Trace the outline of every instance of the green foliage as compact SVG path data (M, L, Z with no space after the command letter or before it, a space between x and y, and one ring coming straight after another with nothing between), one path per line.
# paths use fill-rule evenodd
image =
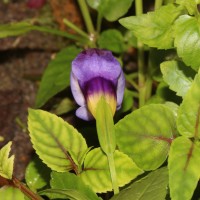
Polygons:
M9 186L3 186L5 187L1 187L0 190L0 199L5 200L25 200L24 194L17 188L16 188Z
M175 39L174 44L177 49L178 54L183 60L186 65L190 66L197 71L198 71L200 64L200 56L199 58L200 51L200 43L199 39L200 35L199 28L199 18L187 15L182 15L177 19L175 23L174 30Z
M1 176L8 179L12 179L13 170L14 160L14 155L10 156L9 156L11 149L12 142L8 142L7 145L4 146L0 151L0 176Z
M113 200L133 200L133 196L134 198L134 200L165 200L166 195L167 191L168 179L168 171L166 167L164 167L150 173L146 176L138 181L135 182L130 185L129 186L129 187L123 190L117 195L110 199Z
M48 183L50 179L50 170L46 165L42 163L40 159L37 158L39 157L35 157L33 160L32 159L26 169L25 178L27 184L29 188L31 188L33 190L41 189L42 188L49 184Z
M200 172L199 168L200 164L200 147L191 141L187 138L183 136L179 137L174 140L170 149L169 158L169 177L170 195L173 200L190 200L199 180L200 176Z
M110 30L103 31L100 36L98 40L98 44L100 48L105 49L107 49L116 53L122 53L125 49L124 37L123 36L121 32L115 29L108 29Z
M31 139L34 148L39 156L45 164L53 170L60 172L65 172L73 169L77 172L79 171L83 162L84 157L88 150L88 148L84 138L83 138L79 132L66 122L65 122L60 118L55 115L49 113L41 110L37 110L29 109L28 123L28 127L30 134Z
M70 81L71 63L74 58L80 51L80 49L75 47L76 46L70 46L60 51L56 56L49 64L43 75L37 95L36 100L36 107L38 108L45 104L50 98L70 85Z
M186 94L184 99L183 100L178 112L177 123L177 127L181 135L183 135L187 137L191 137L200 138L200 132L199 128L200 122L200 104L199 106L200 98L200 73L198 73L195 78L190 88Z
M173 26L172 26L177 17L181 14L181 9L178 9L175 5L171 4L166 5L162 7L153 12L149 12L149 13L137 16L133 16L124 18L119 20L120 23L125 27L133 32L138 39L139 40L145 44L149 45L151 47L155 47L159 49L168 49L173 47Z
M133 1L134 0L125 0L121 1L115 0L97 0L99 1L93 0L87 0L88 4L93 8L97 10L101 16L105 17L108 21L114 21L118 19L118 18L122 16L127 12L131 5Z
M164 81L168 84L170 89L176 92L177 95L184 97L191 85L194 77L195 76L195 72L189 67L185 66L185 64L181 62L175 61L166 61L161 64L161 69L163 76Z
M125 117L116 124L116 132L117 144L119 149L131 157L135 161L138 166L144 170L153 170L158 168L165 161L172 141L177 134L175 121L175 117L172 111L167 106L160 104L151 104L138 109Z
M80 177L86 185L89 185L95 192L100 193L110 191L112 190L112 186L109 169L107 157L102 151L100 148L96 148L89 152L86 156L84 163L84 167L83 171L80 175ZM115 163L117 176L118 184L121 187L128 183L133 179L143 172L140 168L138 168L134 162L125 154L121 152L116 150L114 154Z

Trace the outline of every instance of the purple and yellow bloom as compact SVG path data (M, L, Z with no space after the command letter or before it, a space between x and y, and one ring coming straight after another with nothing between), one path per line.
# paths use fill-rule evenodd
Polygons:
M99 100L103 97L110 106L113 114L120 108L122 103L125 86L125 80L123 72L119 62L115 58L110 51L97 49L89 49L82 52L72 61L71 80L71 90L75 100L80 107L76 111L76 116L82 119L86 120L90 120L95 118L96 112L96 107Z

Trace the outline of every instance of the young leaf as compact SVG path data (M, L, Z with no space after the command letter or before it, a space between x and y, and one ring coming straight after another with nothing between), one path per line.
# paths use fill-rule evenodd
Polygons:
M60 118L53 114L46 112L47 111L29 109L28 123L28 127L30 134L31 139L33 146L37 153L44 163L48 166L53 170L60 172L65 172L73 169L77 174L81 167L84 157L88 150L87 144L86 144L85 140L79 132L66 122Z
M117 145L119 149L131 157L135 161L138 166L144 170L153 170L158 168L165 160L168 154L169 148L172 141L177 134L176 128L175 117L171 109L164 105L160 104L152 104L143 107L135 111L128 115L117 123L115 129L116 131Z
M200 71L196 76L190 88L184 98L182 103L179 108L178 112L177 123L177 127L181 135L183 135L187 137L196 137L200 138L200 128L199 130L200 122L200 103L199 105L200 99Z
M93 0L87 0L87 2L91 7L95 9L99 12L101 16L105 17L108 21L114 21L118 19L118 18L122 16L127 12L131 5L133 1L134 0L125 0L121 1L117 0L97 0L99 1Z
M169 158L169 166L168 164L169 172L169 179L170 195L173 200L190 200L199 180L200 176L200 172L199 168L200 164L200 150L199 146L198 146L185 137L177 137L173 142L170 149Z
M116 53L120 53L124 51L125 49L125 45L123 36L120 31L119 31L115 29L108 29L110 30L103 31L100 36L98 40L98 43L99 47L103 49L107 49Z
M39 90L37 94L36 101L36 105L34 105L38 108L45 104L50 98L67 87L68 87L70 83L70 79L71 63L74 58L80 51L80 49L79 49L74 46L70 46L62 50L56 55L55 59L52 60L47 67L43 75L42 80L40 84Z
M90 186L95 192L100 193L110 191L112 190L112 183L111 181L109 169L107 157L101 150L100 148L96 148L89 152L86 156L84 163L84 167L83 171L80 175L81 178L85 184ZM133 179L143 172L140 168L138 168L134 162L125 154L116 150L114 154L115 163L117 176L118 185L121 187L128 183Z
M146 44L151 47L156 47L160 49L168 49L173 47L173 32L172 30L173 24L177 17L181 14L181 10L179 8L172 4L168 4L168 5L162 7L153 12L149 12L149 13L137 16L133 16L124 18L119 20L119 21L123 26L132 31L138 39L139 40L145 44Z
M166 167L158 169L157 170L150 173L148 175L141 179L137 181L132 184L127 188L123 190L117 195L110 199L113 200L133 200L133 196L134 198L134 200L165 200L166 195L167 191L168 179L168 171Z
M184 97L191 85L194 77L195 75L195 71L194 71L189 67L185 66L184 63L176 61L166 61L161 64L161 73L162 71L164 81L168 84L170 89L176 92L177 95L180 96Z
M36 157L32 160L31 160L27 168L26 167L25 179L28 186L31 190L36 190L42 188L47 185L49 180L50 180L50 169L45 165L42 162L38 157Z
M90 186L86 186L79 177L71 173L65 172L67 173L63 173L53 172L51 174L51 182L50 182L52 190L53 189L58 189L72 191L75 193L75 192L81 197L88 200L100 200L100 198L88 187ZM80 200L80 197L79 199L76 200Z
M5 200L23 200L25 199L24 195L19 189L14 187L5 186L1 188L0 189L0 199Z
M198 71L200 64L200 39L199 41L200 36L199 27L199 19L195 17L192 17L188 15L182 15L176 20L174 28L174 34L175 40L174 44L176 48L177 46L177 51L178 55L182 58L186 65L190 66L197 71Z
M8 142L0 151L0 176L1 176L7 179L12 179L13 170L14 160L14 155L13 155L9 157L9 152L10 154L12 142Z

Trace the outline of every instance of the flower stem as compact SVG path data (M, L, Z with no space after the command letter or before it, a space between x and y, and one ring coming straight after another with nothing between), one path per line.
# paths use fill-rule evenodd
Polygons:
M63 18L63 22L69 27L75 31L80 35L88 39L89 39L89 37L87 33L82 30L77 26L65 18L64 20Z
M95 33L94 27L92 22L91 17L89 12L88 7L85 1L86 0L78 0L79 6L81 10L85 23L87 30L90 35Z
M102 16L100 12L99 11L97 18L97 24L96 31L97 29L97 34L99 34L101 30Z
M163 3L163 0L155 0L155 10L161 7Z

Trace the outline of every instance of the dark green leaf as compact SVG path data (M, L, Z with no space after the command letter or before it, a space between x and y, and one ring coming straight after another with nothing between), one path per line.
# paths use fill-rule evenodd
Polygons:
M101 15L101 16L105 17L108 21L114 21L118 19L118 18L122 16L127 12L131 5L133 1L134 0L120 0L122 1L116 0L87 0L88 4L93 8L97 10Z
M70 46L60 51L52 61L50 62L45 71L40 84L39 90L37 94L36 101L36 107L38 108L45 104L50 98L59 92L63 90L69 86L70 82L71 63L72 61L77 55L80 51L81 50L77 48L74 46Z
M132 184L127 188L123 190L117 195L110 199L113 200L133 200L133 196L134 198L134 200L165 200L166 192L167 194L168 176L168 172L167 168L162 168L148 174L148 175L140 180L135 182Z

